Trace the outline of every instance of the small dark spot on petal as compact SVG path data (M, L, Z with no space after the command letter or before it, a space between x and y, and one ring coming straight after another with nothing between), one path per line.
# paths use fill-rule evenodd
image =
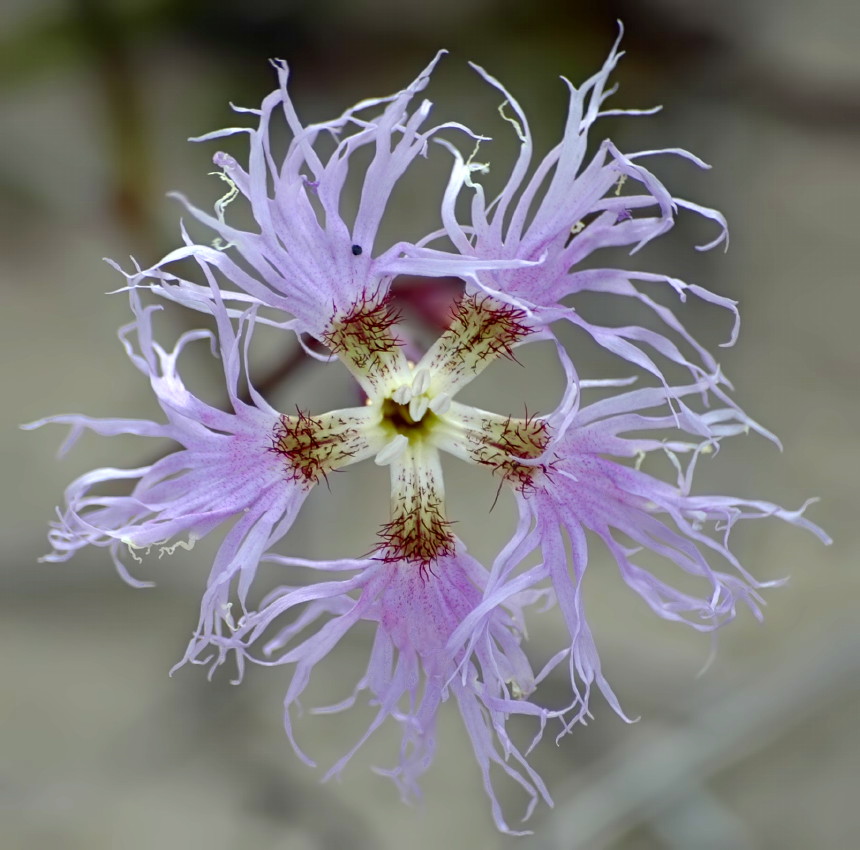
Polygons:
M362 254L362 247L359 245L354 244L353 246L352 244L351 250L353 255L358 256Z

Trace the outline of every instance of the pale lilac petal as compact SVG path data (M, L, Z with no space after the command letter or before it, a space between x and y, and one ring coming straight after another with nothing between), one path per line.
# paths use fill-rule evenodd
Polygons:
M247 170L227 153L217 152L213 158L229 188L212 213L202 211L180 195L176 196L194 219L215 235L212 245L201 244L184 234L185 247L172 251L154 266L128 275L131 287L146 287L188 307L212 313L210 292L173 271L177 262L192 257L217 277L227 300L274 308L293 318L286 326L322 339L334 316L342 314L367 297L383 297L396 273L449 274L449 266L424 262L419 273L397 264L401 248L376 249L377 234L391 192L414 160L427 155L428 141L444 128L470 133L462 124L450 122L422 130L432 108L429 101L415 102L441 56L441 51L409 86L391 97L364 100L334 120L304 127L296 112L287 89L289 74L286 62L274 61L279 85L256 110L241 110L258 117L257 128L233 127L198 137L199 142L240 134L248 137L249 155ZM351 169L363 168L359 209L351 222L342 217L342 193ZM293 136L285 158L278 163L271 149L273 126L280 111ZM258 230L246 231L227 223L230 205L237 196L249 204ZM334 151L323 156L318 137L331 136L338 140ZM371 149L371 164L358 167L356 154Z
M66 415L39 420L28 428L55 422L72 426L65 449L86 429L104 435L123 434L167 438L179 445L154 464L137 469L99 469L79 477L66 489L66 504L48 536L54 550L44 559L64 562L85 545L106 547L124 578L132 581L127 562L142 560L139 550L174 551L178 545L188 548L226 520L242 514L220 549L212 582L242 566L244 591L262 554L287 531L307 491L285 475L283 458L272 452L272 435L279 416L270 408L243 404L236 398L245 352L225 313L220 317L217 344L227 389L235 404L232 414L215 408L188 392L177 370L178 359L185 345L200 340L215 344L216 340L208 330L184 333L172 350L165 350L154 340L152 322L159 307L143 307L136 292L130 293L137 321L121 330L121 339L135 366L147 376L169 424L123 419L96 420L89 417ZM106 496L99 493L103 483L126 479L134 485L128 496Z
M706 381L684 387L635 390L579 408L544 454L553 459L541 482L516 493L521 518L515 536L494 564L482 602L473 608L452 634L451 645L465 640L470 648L479 644L486 617L510 598L550 581L570 636L570 675L574 700L565 712L565 730L588 716L591 687L596 686L613 709L628 720L604 675L584 611L582 580L588 561L585 531L593 532L613 556L623 579L659 617L708 633L732 620L744 606L757 618L762 618L762 589L781 583L757 581L729 549L729 531L742 519L773 517L808 531L827 544L831 539L803 513L809 503L794 511L766 501L691 493L693 471L701 454L717 448L720 440L749 429L747 417L735 407L699 412L681 401L685 396L700 395ZM701 593L683 592L635 562L642 549L656 554L674 569L699 579ZM672 485L613 459L641 457L650 452L668 453L678 469L678 482ZM537 549L542 562L524 571L517 569L525 557ZM675 439L637 438L636 431L676 433ZM685 470L678 457L679 453L692 456ZM634 541L635 549L621 542L622 537ZM562 537L569 540L569 555Z
M231 626L197 631L185 659L220 666L230 654L265 665L295 665L285 699L285 725L291 742L303 760L314 763L296 741L291 718L315 668L360 619L376 622L377 632L367 669L360 675L352 693L336 705L318 710L325 714L351 706L365 690L377 713L355 745L326 772L325 778L338 775L371 734L390 718L399 723L403 737L397 766L379 772L395 781L406 799L419 795L418 778L430 767L436 747L435 720L439 706L453 694L459 706L490 798L497 827L509 831L489 776L493 764L528 793L527 817L538 799L550 800L546 787L505 732L506 717L520 713L538 720L538 738L549 718L557 715L527 700L535 685L535 677L519 645L518 633L511 630L512 618L521 616L516 598L481 617L484 633L477 643L464 647L465 640L452 645L449 638L480 600L487 573L460 548L455 555L440 558L426 576L415 565L369 559L320 562L268 556L283 565L353 574L342 581L324 581L304 587L286 587L267 596L257 611L247 611ZM231 610L222 599L222 612Z
M713 247L728 238L724 217L715 210L675 197L642 162L658 155L678 156L706 169L708 164L681 147L623 153L609 140L603 140L587 162L588 136L599 116L649 114L656 110L607 110L603 104L616 90L607 81L622 55L618 48L623 30L619 27L618 37L600 71L578 87L565 80L569 90L568 113L561 140L541 160L534 159L534 146L525 110L500 81L479 66L472 65L481 77L505 97L502 114L510 123L520 142L519 152L500 194L488 203L480 178L486 166L465 160L458 150L447 144L455 160L441 208L444 230L462 257L477 263L469 273L459 272L469 288L483 290L547 323L563 317L586 329L601 346L668 384L661 365L647 351L647 347L689 370L694 377L715 371L715 361L682 325L671 310L649 299L634 287L632 280L661 279L611 268L600 274L578 271L578 266L604 248L628 247L635 252L673 227L679 206L718 223L721 233L701 249ZM573 309L561 314L562 300L584 289L638 299L660 318L667 332L650 331L640 327L599 327L587 322ZM686 291L736 312L732 301L666 276L682 297ZM464 223L458 216L457 199L464 191L471 194L471 215ZM502 259L534 261L533 267L489 265ZM695 357L682 356L672 338L678 338L693 347ZM416 259L426 247L405 250ZM455 263L447 262L448 274L458 274ZM624 180L633 193L621 191ZM736 338L736 325L730 343Z

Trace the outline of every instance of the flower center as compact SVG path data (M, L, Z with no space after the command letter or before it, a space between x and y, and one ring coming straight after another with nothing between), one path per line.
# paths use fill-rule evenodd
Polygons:
M344 312L336 310L323 340L348 368L368 395L364 418L351 411L336 411L324 417L282 417L273 448L288 461L294 477L313 484L328 472L372 455L377 466L388 466L391 482L391 520L381 528L380 557L387 561L417 564L422 568L455 551L456 541L446 516L440 450L489 468L524 492L548 466L539 459L549 443L548 425L541 419L519 420L478 410L454 402L455 395L498 357L514 358L514 347L534 332L525 311L480 294L466 294L455 304L450 326L415 365L407 361L403 341L396 332L397 314L386 297L367 296Z
M384 423L398 434L401 434L411 439L415 436L428 432L432 427L432 420L436 418L434 414L426 408L422 413L419 408L415 412L420 414L417 421L410 411L411 404L402 404L397 402L392 398L388 398L383 401L381 411Z
M416 443L425 441L440 423L440 417L449 409L451 402L450 396L443 392L433 392L434 377L428 369L420 367L416 368L410 367L403 382L379 401L380 426L387 441L396 445L404 446L408 443Z

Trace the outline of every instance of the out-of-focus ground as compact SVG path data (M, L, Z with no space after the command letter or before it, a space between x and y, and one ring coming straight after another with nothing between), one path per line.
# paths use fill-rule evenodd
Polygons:
M848 850L858 845L858 619L860 361L856 264L860 123L860 5L843 0L681 3L677 0L563 5L464 0L431 4L370 0L319 3L7 0L0 10L0 317L2 408L0 690L0 844L9 850L394 848L481 847L719 850ZM666 271L741 301L744 326L736 349L716 349L745 409L782 437L783 455L757 436L739 439L703 467L700 487L797 505L813 494L823 500L809 512L837 541L827 550L809 535L769 520L738 531L737 551L760 578L792 577L769 594L764 625L743 614L720 634L717 660L697 679L710 650L707 638L657 619L620 582L611 563L596 553L586 589L589 615L609 678L636 724L627 726L598 697L593 721L555 746L549 734L534 756L557 801L533 817L534 837L513 841L497 834L454 706L441 712L437 761L426 778L424 806L403 807L391 785L368 768L393 760L391 734L381 733L338 780L325 785L292 754L280 725L286 670L252 669L240 689L195 667L167 676L190 634L214 541L143 567L158 587L136 592L117 579L103 551L83 552L68 564L40 564L47 522L70 479L95 465L136 466L150 457L140 442L86 437L64 461L55 461L60 429L21 433L16 425L56 411L130 417L155 414L154 405L114 336L128 316L124 295L103 295L123 282L100 258L136 256L147 264L178 243L178 206L163 195L175 188L208 206L224 189L208 172L215 147L187 145L185 138L234 122L226 102L255 105L273 84L266 58L281 55L294 66L293 95L307 120L329 117L361 97L391 92L412 78L440 45L451 49L429 92L446 117L492 126L497 99L465 67L474 58L507 83L530 113L539 145L551 145L563 122L564 92L558 73L580 82L596 69L611 45L617 16L628 26L615 106L665 105L661 116L605 123L622 150L683 145L714 164L709 174L675 162L653 163L675 193L723 209L732 227L731 251L696 254L689 245L706 231L684 216L675 232L630 263ZM366 552L385 507L385 473L364 464L314 495L282 550L321 557ZM504 501L488 516L494 485L452 465L447 480L451 511L472 552L488 562L510 528L512 506ZM508 364L489 370L472 400L495 408L550 407L559 387L534 383ZM344 405L350 387L345 375L309 365L273 394L279 403L320 409ZM326 767L352 745L369 716L359 711L306 721L306 747ZM361 634L324 667L310 703L341 697L367 660L367 636ZM399 201L398 216L425 230L435 223L438 183ZM712 348L727 336L729 322L718 310L692 305L683 314ZM560 645L559 625L551 615L532 624L531 645L538 659ZM584 376L605 364L584 345L573 353ZM215 375L192 356L189 369L211 391ZM547 699L565 700L563 675L545 683ZM443 175L445 160L435 152L428 174ZM522 800L509 796L511 821ZM491 134L511 132L497 118ZM170 314L177 332L188 317ZM540 369L539 350L525 364Z

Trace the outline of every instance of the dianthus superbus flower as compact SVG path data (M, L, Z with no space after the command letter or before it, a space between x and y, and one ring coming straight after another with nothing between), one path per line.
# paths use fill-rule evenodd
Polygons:
M741 605L760 616L762 584L743 567L729 549L729 531L741 519L773 516L827 538L803 513L754 499L694 494L693 475L699 457L716 453L722 440L753 429L771 437L727 397L718 364L668 310L638 291L635 282L659 280L733 310L733 302L669 277L614 269L576 270L577 263L603 247L643 244L671 227L678 205L724 224L719 213L673 197L638 161L652 152L623 155L608 141L583 168L587 132L601 112L607 78L619 55L615 47L602 71L572 93L564 137L527 178L533 147L523 110L492 76L479 72L507 98L522 151L499 198L486 205L474 162L444 140L456 162L441 203L442 230L377 251L377 231L393 187L441 128L453 129L473 145L478 136L458 123L422 130L430 104L412 105L439 57L408 87L392 97L364 101L332 121L303 127L287 94L287 65L276 62L280 85L260 106L256 130L231 128L202 138L249 133L248 169L221 152L214 158L230 188L211 216L187 204L190 214L217 234L213 246L191 240L150 268L127 275L135 321L119 333L131 361L150 382L166 422L64 415L39 421L71 425L73 441L82 430L168 439L177 447L155 463L136 469L98 469L73 481L52 531L50 561L66 560L85 545L105 546L125 579L142 550L186 548L224 522L233 522L220 545L203 595L197 626L182 661L217 667L232 658L241 676L247 662L290 668L283 721L299 757L310 763L292 722L316 666L361 622L373 624L375 635L367 666L324 713L344 710L365 697L377 714L366 731L326 775L338 773L361 744L384 722L398 724L402 737L397 760L385 770L407 799L415 796L437 748L436 717L442 703L452 698L460 710L499 830L509 831L490 775L507 776L529 795L526 817L549 792L506 727L512 714L533 719L535 745L549 723L562 735L589 714L592 687L625 716L603 673L586 616L581 582L588 563L586 531L608 549L625 581L658 616L710 632L732 619ZM369 459L389 471L389 517L364 556L344 560L303 560L273 551L288 531L310 489L352 465ZM260 321L315 338L353 374L367 404L319 413L302 408L277 412L255 389L246 368L249 340ZM484 469L515 497L520 520L489 570L471 558L448 516L440 457L443 452ZM557 407L548 414L515 416L516 400L498 414L463 404L456 396L494 361L540 339L554 344L567 384ZM455 276L466 283L444 332L423 352L400 317L389 286L398 273ZM580 381L572 358L553 334L552 322L562 319L584 327L597 342L659 385L621 391L632 381ZM665 323L666 331L588 324L564 299L586 290L636 298ZM229 408L225 412L195 397L181 381L178 358L187 344L205 338L222 362ZM152 322L159 308L142 302L144 290L214 316L215 330L186 332L171 351L156 343ZM570 638L534 668L523 647L526 616L557 602ZM354 219L344 219L342 197L355 152L371 150ZM560 705L546 705L537 686L566 662L572 695ZM642 552L699 581L698 594L648 572ZM252 589L261 560L281 567L284 583L258 600ZM258 229L242 231L226 222L227 204L239 195L247 201ZM293 137L283 158L272 149L269 125L280 108ZM464 188L472 192L471 224L459 224L454 203ZM180 260L195 260L203 282L180 278L173 268ZM684 366L691 378L676 386L663 375L665 363ZM120 479L132 483L128 496L104 495L100 486ZM442 232L451 237L454 253L429 247ZM583 394L598 386L608 396L585 405ZM659 455L673 471L665 481L652 461ZM681 353L678 341L693 347L695 361ZM621 195L624 178L642 188Z

